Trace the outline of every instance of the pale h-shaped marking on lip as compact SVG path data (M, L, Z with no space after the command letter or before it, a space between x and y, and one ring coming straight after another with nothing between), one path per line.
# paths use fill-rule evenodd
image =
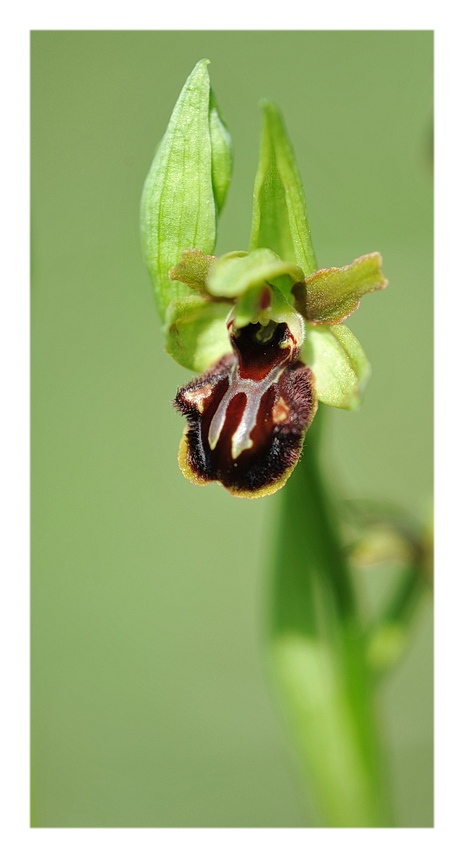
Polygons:
M238 365L233 373L229 387L222 398L210 424L208 435L208 443L211 450L215 449L221 435L226 418L227 408L234 397L240 393L244 393L246 397L246 404L239 424L231 440L231 454L234 461L245 450L254 446L250 435L255 426L259 409L263 396L270 387L278 381L288 363L288 357L279 364L271 369L269 373L262 379L258 381L240 377Z

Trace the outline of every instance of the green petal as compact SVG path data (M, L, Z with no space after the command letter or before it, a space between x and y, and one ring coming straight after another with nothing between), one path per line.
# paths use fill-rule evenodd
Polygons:
M206 291L207 278L216 257L208 255L197 249L187 249L182 252L181 257L177 265L172 267L169 271L169 279L176 280L189 286L194 289L201 291Z
M254 187L252 226L250 242L250 249L261 247L269 247L283 259L295 262L302 268L306 275L311 274L317 268L308 225L304 193L293 148L286 131L281 114L274 103L262 101L263 119L259 164Z
M165 328L167 352L181 365L196 372L202 372L215 363L226 354L231 353L232 349L226 327L226 319L231 309L229 304L224 302L220 303L205 300L197 295L192 295L171 303L167 308Z
M357 259L349 265L339 268L323 269L315 272L303 283L295 285L296 307L303 316L313 324L338 325L358 308L362 296L369 292L385 288L388 284L381 271L382 259L379 253L375 252Z
M306 337L300 353L301 359L310 366L314 374L317 398L326 404L354 411L360 405L361 397L370 375L370 366L361 345L352 332L344 325L331 326L307 327Z
M291 288L291 285L301 279L303 270L291 262L282 261L277 255L267 248L262 247L247 254L227 254L216 259L209 274L207 287L210 294L219 297L236 298L252 287L258 287L285 275L290 277L288 292Z
M209 61L205 59L198 63L187 80L174 109L166 132L159 146L145 184L141 204L141 223L143 254L153 283L156 302L162 319L169 303L189 294L189 286L171 281L168 275L169 269L176 264L185 248L197 248L207 254L212 252L215 244L217 212L222 206L230 179L230 141L220 119L215 102L211 95L207 66Z

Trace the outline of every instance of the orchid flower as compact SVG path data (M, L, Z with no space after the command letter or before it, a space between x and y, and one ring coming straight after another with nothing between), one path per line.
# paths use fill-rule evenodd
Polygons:
M357 409L371 370L359 341L343 323L358 307L362 295L386 287L379 252L366 255L343 267L317 270L307 220L304 197L295 157L277 106L263 101L263 127L259 165L255 183L250 246L248 251L235 251L214 257L217 220L230 184L232 161L230 137L209 84L206 59L199 62L185 84L146 181L142 201L142 230L144 254L164 326L167 352L179 363L200 375L177 391L174 404L187 421L179 452L180 471L196 485L218 481L234 496L253 498L271 494L283 486L299 460L304 439L320 401L339 408Z

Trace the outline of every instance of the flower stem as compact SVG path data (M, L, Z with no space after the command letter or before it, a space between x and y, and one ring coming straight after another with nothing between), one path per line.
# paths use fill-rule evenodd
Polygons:
M366 660L366 639L337 530L336 522L319 465L319 444L323 417L321 407L306 440L302 460L282 493L273 564L270 641L271 670L299 756L308 790L318 808L322 825L329 827L384 827L392 825L382 750L378 735L374 707L374 680Z
M370 628L368 641L367 656L374 676L379 680L399 661L406 647L412 622L417 613L417 609L423 601L426 587L420 562L413 560L403 571L397 586L378 621Z

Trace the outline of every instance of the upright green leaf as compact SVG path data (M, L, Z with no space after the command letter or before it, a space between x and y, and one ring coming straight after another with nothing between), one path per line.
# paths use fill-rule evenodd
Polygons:
M230 139L220 118L214 98L211 93L207 67L209 60L204 59L198 62L183 88L173 112L166 132L159 146L144 186L141 205L141 223L143 254L153 283L156 302L162 319L170 302L189 294L187 285L171 281L168 274L170 268L177 263L184 248L197 248L210 255L215 246L217 213L223 204L230 179L231 166Z
M226 198L231 178L232 170L232 143L230 134L222 118L214 93L210 90L210 110L209 114L212 155L212 176L213 190L217 207L218 214L221 212Z
M286 131L282 117L276 105L267 101L262 102L263 118L259 164L254 187L252 225L250 248L268 247L284 260L295 262L302 268L306 276L314 272L317 267L308 225L304 193L293 148Z

